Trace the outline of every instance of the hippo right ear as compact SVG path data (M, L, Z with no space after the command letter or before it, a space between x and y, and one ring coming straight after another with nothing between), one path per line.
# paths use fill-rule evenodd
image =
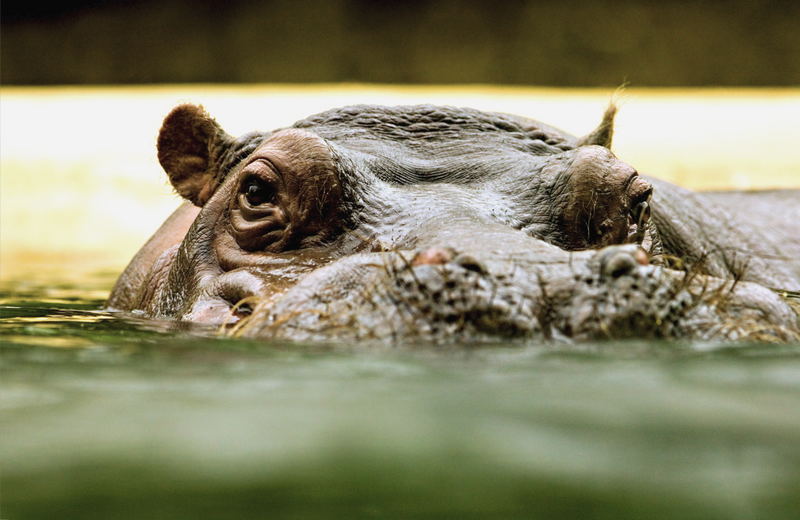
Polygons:
M593 145L598 145L610 149L612 141L614 129L614 120L617 110L616 104L612 102L605 111L603 118L599 126L589 134L580 139L577 144L578 146Z
M221 180L219 171L220 159L234 141L202 107L185 103L173 109L165 119L160 130L157 144L159 161L177 192L197 206L202 206L213 194Z

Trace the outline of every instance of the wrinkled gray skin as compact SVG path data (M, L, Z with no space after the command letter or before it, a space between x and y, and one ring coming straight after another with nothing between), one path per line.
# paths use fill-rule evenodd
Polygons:
M333 110L299 121L292 128L232 138L198 106L182 105L166 118L159 137L159 158L177 191L188 200L140 251L118 281L107 306L153 317L219 324L231 334L264 338L464 341L506 338L587 339L632 337L786 341L797 339L798 318L792 307L772 289L800 291L798 218L782 219L777 199L797 197L797 193L779 192L764 195L698 194L642 177L610 151L614 108L609 109L599 127L582 140L528 118L472 110L430 106L391 107L357 106Z

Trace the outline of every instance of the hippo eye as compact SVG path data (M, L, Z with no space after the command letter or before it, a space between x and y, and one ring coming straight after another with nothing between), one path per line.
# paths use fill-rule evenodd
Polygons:
M252 206L257 206L273 202L275 195L275 190L261 179L255 176L251 176L246 179L242 186L242 190L248 203Z

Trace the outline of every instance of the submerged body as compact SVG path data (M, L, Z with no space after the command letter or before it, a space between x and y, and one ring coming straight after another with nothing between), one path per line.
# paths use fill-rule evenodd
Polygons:
M723 195L701 195L643 177L610 152L614 109L610 109L597 129L581 140L533 120L514 116L438 106L385 107L358 106L332 110L301 121L290 128L232 138L198 106L182 105L166 118L159 137L159 158L177 191L187 199L129 265L108 300L111 308L142 311L149 316L229 325L228 332L247 336L299 339L447 339L649 337L790 340L797 337L798 319L791 306L774 291L800 291L796 220L782 226L731 213Z

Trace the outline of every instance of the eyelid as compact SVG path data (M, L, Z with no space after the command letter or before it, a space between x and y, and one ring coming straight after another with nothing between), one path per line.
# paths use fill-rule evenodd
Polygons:
M244 169L245 173L252 165L259 165L265 166L272 173L278 176L282 175L281 174L281 170L269 159L265 157L258 157L247 165Z
M240 191L245 188L249 184L251 180L254 180L262 185L271 189L274 191L277 191L279 187L279 183L277 179L273 176L268 176L260 175L256 173L252 172L245 172L245 174L242 178L240 185Z
M274 213L276 210L277 206L273 204L256 205L252 205L247 202L246 197L244 193L240 193L237 197L237 203L233 210L239 214L247 221L257 220Z
M259 157L246 165L241 171L241 179L239 187L240 192L243 190L251 178L257 179L277 192L282 186L280 171L273 162L268 159L263 157Z

